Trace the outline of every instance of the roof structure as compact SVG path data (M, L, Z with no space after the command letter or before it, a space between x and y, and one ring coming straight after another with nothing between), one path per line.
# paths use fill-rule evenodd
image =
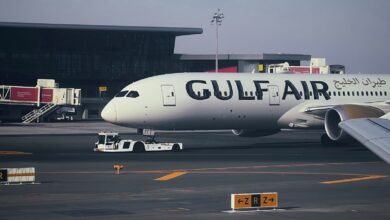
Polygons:
M181 35L202 34L204 29L200 28L176 27L162 27L140 26L122 26L100 25L92 25L70 24L59 24L37 23L26 23L4 22L0 22L0 28L21 28L44 29L51 29L74 30L82 30L105 31L111 31L134 32L149 32L168 33L173 34L177 36Z
M276 54L268 53L265 53L261 54L222 54L218 55L218 59L221 60L275 60L290 60L294 61L309 60L311 59L311 55L300 54L296 54L274 53ZM205 55L200 54L196 55L184 54L180 56L181 61L182 60L213 60L215 59L215 55L211 54Z

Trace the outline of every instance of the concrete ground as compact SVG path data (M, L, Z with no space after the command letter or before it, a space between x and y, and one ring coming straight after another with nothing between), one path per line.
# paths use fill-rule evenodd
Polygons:
M109 154L92 152L97 132L104 130L124 133L123 138L142 139L134 130L115 126L102 122L90 122L86 123L61 123L24 125L18 124L7 124L0 126L0 168L35 167L37 184L31 185L0 185L0 219L196 219L326 219L390 219L389 166L363 147L354 145L323 146L318 142L322 133L317 131L288 131L267 137L251 138L236 137L229 132L196 132L164 133L158 134L158 140L183 142L185 150L181 152L160 152ZM279 192L279 210L250 211L230 213L230 193ZM113 167L116 163L125 166L120 175L115 174Z

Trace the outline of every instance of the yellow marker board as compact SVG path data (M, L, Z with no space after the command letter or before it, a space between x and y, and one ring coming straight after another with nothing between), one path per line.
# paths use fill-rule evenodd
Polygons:
M278 207L278 195L275 191L270 193L255 193L235 194L231 194L231 207L233 210L238 209L259 208L274 208Z
M262 193L261 196L261 202L260 206L263 207L278 207L278 197L277 193Z
M234 207L236 207L236 209L245 208L250 208L252 207L251 196L250 194L237 194L239 195L235 195L234 200Z
M260 72L264 72L264 64L259 64L258 67L258 71Z

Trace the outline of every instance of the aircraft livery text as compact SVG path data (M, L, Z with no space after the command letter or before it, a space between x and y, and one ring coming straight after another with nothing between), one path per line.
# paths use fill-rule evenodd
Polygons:
M208 82L204 80L191 80L186 83L186 90L188 95L192 98L196 100L202 100L209 99L212 94L219 100L230 100L233 96L233 92L234 94L232 83L230 80L225 80L228 87L228 91L223 93L220 89L219 81L215 80L211 80ZM326 100L330 99L328 92L328 84L322 81L300 81L300 86L301 84L304 93L300 93L297 87L289 80L285 80L283 93L282 100L284 100L289 96L293 96L297 100L303 99L308 100L310 99L310 95L309 86L310 85L314 99L319 99L321 94ZM265 80L253 80L253 85L252 89L255 89L255 94L249 95L243 91L246 91L243 85L240 80L234 80L235 85L239 100L263 100L263 94L268 91L269 81ZM211 89L204 88L202 92L196 92L194 89L194 85L207 85L211 83L213 92L209 90Z

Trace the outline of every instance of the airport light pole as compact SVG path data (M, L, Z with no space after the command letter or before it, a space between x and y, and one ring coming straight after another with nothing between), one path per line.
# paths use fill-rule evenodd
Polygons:
M219 44L218 27L219 26L222 24L222 19L224 18L224 14L218 8L217 12L215 12L212 18L211 24L214 24L215 22L216 30L216 47L215 64L215 72L217 73L219 68L218 67L218 62Z

